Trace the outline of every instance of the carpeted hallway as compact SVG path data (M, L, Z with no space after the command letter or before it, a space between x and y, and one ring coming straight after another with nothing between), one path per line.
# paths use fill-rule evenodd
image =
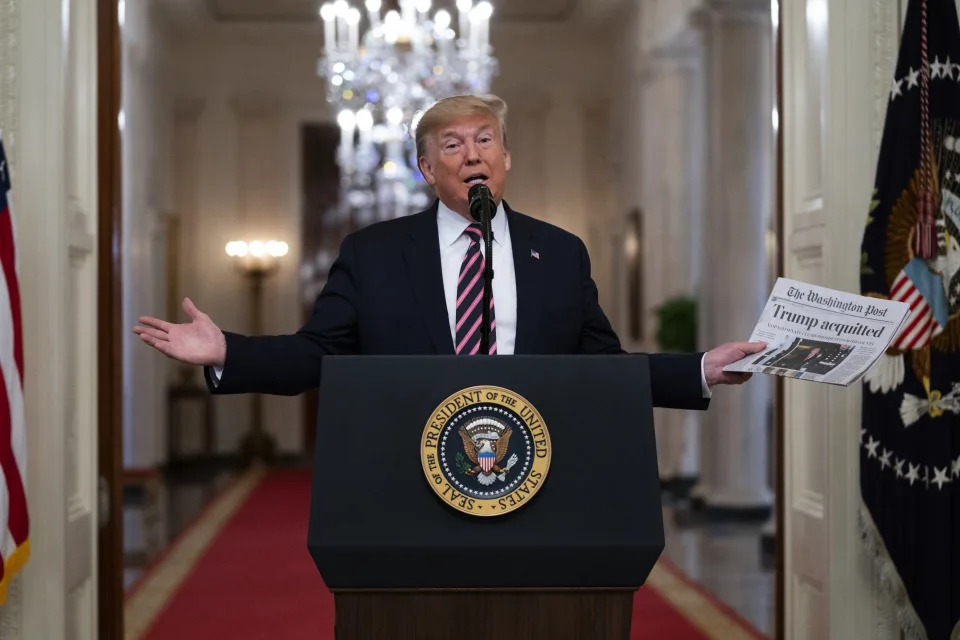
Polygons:
M305 548L310 485L308 472L301 470L250 471L222 493L129 592L125 613L126 640L186 640L202 638L320 640L333 640L333 601ZM751 626L690 581L663 559L635 597L632 639L714 640L763 638Z

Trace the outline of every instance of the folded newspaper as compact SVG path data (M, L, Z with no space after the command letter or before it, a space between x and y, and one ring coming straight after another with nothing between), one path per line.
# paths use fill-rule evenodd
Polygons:
M749 341L766 342L766 349L724 367L724 371L763 373L811 381L847 386L859 380L882 355L906 322L910 309L907 303L857 295L779 277Z

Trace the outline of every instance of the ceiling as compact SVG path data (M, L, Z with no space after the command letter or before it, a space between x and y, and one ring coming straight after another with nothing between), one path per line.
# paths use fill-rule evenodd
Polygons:
M215 21L223 23L260 23L315 24L318 20L318 10L321 0L204 0L209 14ZM572 16L578 4L578 0L493 0L495 22L560 22L566 20ZM434 8L445 7L455 12L455 2L451 0L434 0ZM388 0L383 1L385 7L397 4ZM362 3L357 0L352 3L362 9Z

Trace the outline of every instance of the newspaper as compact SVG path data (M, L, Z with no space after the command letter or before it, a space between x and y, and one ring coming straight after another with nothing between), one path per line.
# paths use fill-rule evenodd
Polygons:
M885 351L906 322L911 308L906 303L857 295L779 277L749 341L766 342L766 349L724 367L724 371L762 373L837 385L848 386L861 378Z

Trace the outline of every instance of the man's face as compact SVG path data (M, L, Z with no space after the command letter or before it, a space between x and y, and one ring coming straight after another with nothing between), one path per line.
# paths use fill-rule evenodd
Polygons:
M469 218L468 193L473 184L484 183L489 189L498 206L503 194L507 173L511 165L510 154L503 146L497 120L491 116L476 115L464 118L442 127L429 137L426 154L419 159L420 168L426 180L435 190L439 199L452 210Z

